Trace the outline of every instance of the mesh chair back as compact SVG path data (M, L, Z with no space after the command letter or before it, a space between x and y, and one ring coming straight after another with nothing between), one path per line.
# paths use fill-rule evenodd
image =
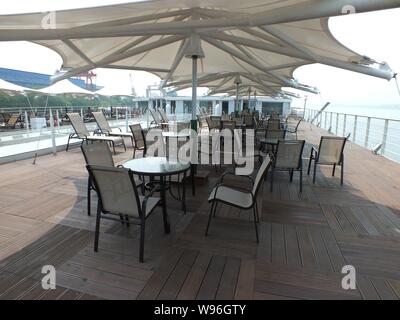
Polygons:
M290 169L300 169L303 150L305 142L304 140L279 140L276 151L276 157L274 165L275 168Z
M137 218L141 215L139 199L134 179L132 174L129 170L122 168L115 168L99 166L87 166L87 168L94 184L100 200L103 211L108 213L128 215Z
M230 119L230 118L228 114L223 114L221 117L221 121L231 120Z
M106 142L96 142L92 144L82 144L81 148L87 165L94 165L99 166L114 167L114 163L110 149Z
M149 110L152 116L154 121L157 125L161 124L161 121L159 117L157 112L154 110L150 108Z
M145 147L146 147L144 134L142 128L140 124L133 124L129 126L132 133L135 144L135 148L138 149L145 149Z
M268 128L266 132L266 138L269 139L284 139L285 137L285 130L271 130Z
M253 115L249 113L246 114L245 113L243 117L244 123L247 127L248 126L253 126Z
M206 117L206 122L209 130L213 129L212 128L212 124L211 119L210 117Z
M271 117L268 121L268 129L275 130L280 130L280 120L278 119L274 119Z
M164 110L165 109L160 108L159 110L158 108L158 111L161 117L162 121L162 122L167 123L169 122L167 121L169 121L167 116Z
M210 116L211 123L212 129L220 129L221 125L221 117L217 116Z
M89 136L90 136L90 134L85 125L82 119L78 113L67 113L67 115L75 132L79 138L85 138Z
M10 126L14 126L17 123L20 116L19 114L12 114L12 115L8 120L7 124Z
M318 155L318 162L328 164L339 164L341 161L344 148L346 142L346 138L342 137L323 136L321 138Z
M222 128L225 129L229 129L233 131L235 129L236 125L235 121L227 120L223 120L222 123Z
M235 117L234 116L233 121L235 121L236 125L238 126L242 125L243 121L243 119L239 117Z
M111 127L110 127L108 122L103 113L103 112L99 111L101 112L92 112L92 113L97 124L102 133L108 133L112 131Z
M263 161L257 173L254 183L252 191L254 198L256 198L257 194L262 183L263 179L265 175L268 171L271 165L271 161L268 155Z

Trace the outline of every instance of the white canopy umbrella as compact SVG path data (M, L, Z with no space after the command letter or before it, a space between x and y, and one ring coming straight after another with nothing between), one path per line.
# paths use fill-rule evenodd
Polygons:
M43 26L47 13L0 16L0 41L27 40L42 44L58 52L63 57L63 66L69 70L58 79L64 79L98 67L149 71L160 76L164 82L167 87L174 75L192 74L192 85L193 113L196 109L196 96L198 60L200 59L200 73L207 74L222 72L242 72L250 74L263 73L268 80L278 86L304 89L293 77L293 72L297 67L312 63L320 63L390 80L395 74L386 64L353 52L338 42L329 31L328 18L350 12L358 13L400 7L399 0L288 0L284 1L268 0L162 0L151 0L138 2L94 8L61 11L57 12L56 25ZM183 57L191 57L191 61Z
M10 94L20 93L21 94L25 92L37 92L37 90L28 88L14 84L10 82L0 79L0 91Z
M57 82L54 84L45 88L38 90L39 93L50 95L56 95L69 94L73 95L90 96L94 95L94 93L85 89L82 88L72 83L71 81L67 80L64 80Z
M107 87L103 87L103 88L95 92L93 92L97 95L105 96L109 97L116 96L120 96L125 97L123 96L129 97L133 97L132 93L125 90L124 89Z

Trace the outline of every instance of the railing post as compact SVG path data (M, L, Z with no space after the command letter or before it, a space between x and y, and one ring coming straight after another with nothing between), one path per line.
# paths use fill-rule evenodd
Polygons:
M353 140L355 143L356 139L356 135L357 127L358 117L359 116L355 115L354 120L353 136Z
M126 132L128 132L129 126L128 111L128 107L126 107L125 118L125 122Z
M331 133L332 129L332 122L333 114L334 113L330 112L330 123L329 130Z
M24 120L25 124L25 128L28 132L29 130L29 123L28 114L26 110L24 113L25 120L24 118L25 122Z
M59 127L61 122L60 119L59 115L60 113L58 109L56 111L57 127Z
M339 113L336 113L336 123L335 134L338 135L338 131L339 121Z
M371 119L369 116L367 120L366 133L365 140L364 144L365 148L368 148L369 140L369 136L371 123Z
M345 132L346 128L346 124L347 116L348 115L344 114L343 129L343 135L342 136L344 137L346 133Z
M388 131L389 121L387 118L385 121L383 136L382 143L382 154L385 154L386 148L387 135Z
M327 129L327 112L324 112L325 117L324 124L324 129Z
M49 113L50 111L49 118L51 131L52 147L53 151L53 155L55 155L57 154L56 141L55 134L54 123L54 119L52 110L50 107Z

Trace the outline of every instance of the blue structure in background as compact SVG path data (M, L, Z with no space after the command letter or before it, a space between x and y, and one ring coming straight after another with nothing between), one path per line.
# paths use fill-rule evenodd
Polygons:
M30 88L36 88L34 89L46 87L51 85L50 75L38 73L24 71L4 68L0 68L0 79L22 86ZM86 85L84 80L73 78L68 79L74 84L86 90Z

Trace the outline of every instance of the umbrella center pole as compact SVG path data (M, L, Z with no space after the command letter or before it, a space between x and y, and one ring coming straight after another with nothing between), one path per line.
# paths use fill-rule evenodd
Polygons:
M197 103L197 61L198 57L194 55L193 57L192 55L192 96L191 125L191 129L197 132L197 121L196 117Z

